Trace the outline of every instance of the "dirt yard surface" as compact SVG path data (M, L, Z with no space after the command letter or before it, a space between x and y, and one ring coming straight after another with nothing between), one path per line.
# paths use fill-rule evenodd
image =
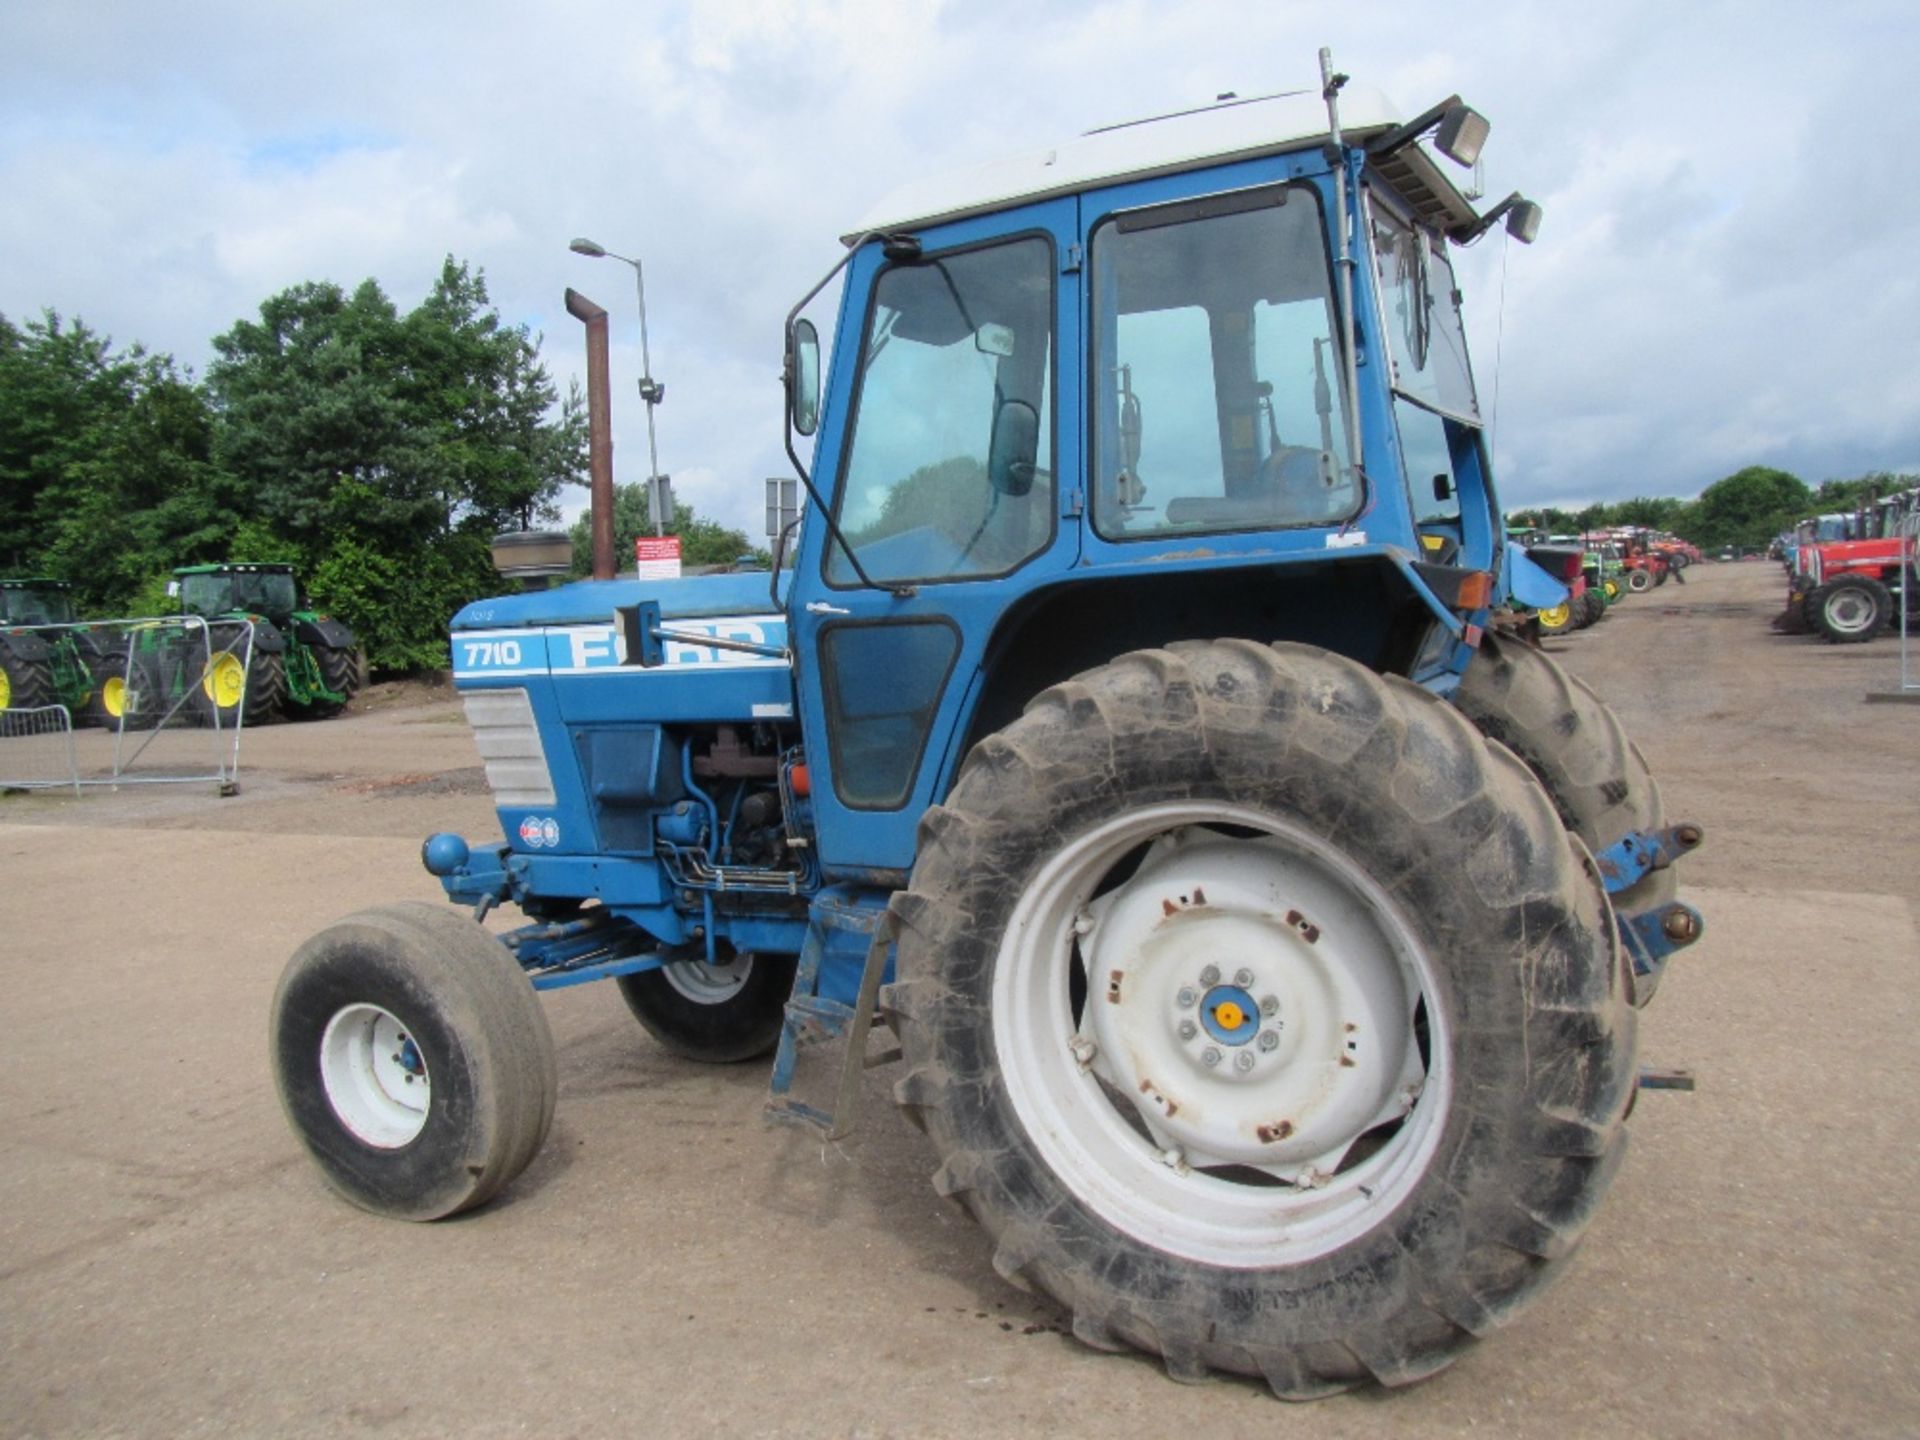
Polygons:
M219 800L208 787L0 797L0 1436L823 1435L1379 1436L1912 1435L1920 1428L1920 939L1920 705L1865 703L1899 679L1896 641L1841 648L1767 632L1783 587L1777 565L1705 565L1553 648L1619 709L1663 782L1669 816L1702 822L1709 839L1683 873L1710 931L1673 969L1641 1028L1643 1063L1695 1069L1699 1091L1642 1096L1626 1165L1563 1279L1521 1319L1426 1385L1284 1408L1251 1383L1176 1386L1150 1361L1082 1350L1052 1310L1000 1282L972 1225L931 1191L927 1142L888 1110L886 1070L870 1076L863 1131L839 1147L762 1126L763 1067L704 1068L668 1057L639 1030L610 986L580 986L546 999L561 1055L559 1115L543 1153L498 1202L456 1222L416 1227L363 1215L331 1196L284 1126L266 1066L265 1013L281 965L306 935L363 904L440 895L417 861L419 838L439 828L486 836L495 825L474 750L452 699L406 694L327 724L273 726L244 736L242 794Z

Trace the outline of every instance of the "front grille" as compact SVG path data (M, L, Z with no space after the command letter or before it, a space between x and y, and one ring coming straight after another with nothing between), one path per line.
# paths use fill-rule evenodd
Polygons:
M553 784L528 692L519 688L473 691L464 696L465 712L485 768L487 779L498 808L546 808L557 803Z

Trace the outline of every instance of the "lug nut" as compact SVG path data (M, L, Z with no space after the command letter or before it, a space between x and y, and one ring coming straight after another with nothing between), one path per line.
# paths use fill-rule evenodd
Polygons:
M1199 981L1204 986L1211 986L1219 982L1220 976L1220 969L1216 966L1209 964L1200 972Z
M1254 976L1250 969L1242 968L1236 971L1234 977L1234 983L1242 988L1249 988L1254 983Z
M1252 1052L1242 1050L1235 1056L1235 1069L1243 1073L1250 1071L1255 1063L1255 1057Z
M1201 1059L1209 1067L1214 1067L1218 1065L1222 1058L1221 1052L1216 1048L1210 1046L1203 1051Z
M1694 915L1684 907L1676 905L1668 909L1662 919L1662 929L1668 938L1679 943L1689 942L1697 937L1697 927Z
M1077 1064L1084 1069L1090 1065L1097 1054L1097 1046L1090 1040L1082 1038L1075 1040L1070 1047Z
M1178 1027L1178 1034L1181 1039L1187 1041L1194 1039L1197 1034L1198 1026L1191 1020L1183 1020Z
M1260 1013L1264 1016L1270 1018L1278 1014L1280 1006L1277 996L1267 995L1260 1000L1259 1005Z
M1197 1002L1197 992L1191 987L1181 987L1175 997L1180 1008L1192 1008Z
M1256 1044L1260 1050L1270 1052L1277 1048L1280 1041L1280 1036L1276 1031L1266 1030L1261 1032L1257 1038Z

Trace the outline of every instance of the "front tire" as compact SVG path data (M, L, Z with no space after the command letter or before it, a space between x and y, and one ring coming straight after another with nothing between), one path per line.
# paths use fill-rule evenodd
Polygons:
M557 1086L553 1040L532 988L506 948L469 919L440 906L406 902L361 912L312 937L291 959L273 999L269 1032L273 1071L286 1117L330 1185L358 1206L395 1218L432 1221L484 1203L524 1169L541 1146L551 1123Z
M941 1154L935 1187L959 1199L993 1237L996 1269L1066 1305L1083 1342L1156 1352L1179 1380L1218 1370L1260 1376L1283 1398L1311 1398L1373 1379L1397 1385L1431 1374L1518 1309L1576 1243L1623 1149L1622 1115L1632 1088L1634 1017L1600 889L1525 768L1428 693L1309 647L1228 641L1132 654L1042 694L1014 724L975 747L947 801L924 819L911 889L897 897L900 979L884 1000L911 1067L895 1093Z

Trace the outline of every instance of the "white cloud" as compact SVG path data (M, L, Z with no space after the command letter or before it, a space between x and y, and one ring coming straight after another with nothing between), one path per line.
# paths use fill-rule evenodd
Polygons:
M1500 335L1498 466L1510 502L1690 491L1743 463L1778 463L1814 479L1911 462L1920 452L1920 350L1910 339L1920 296L1904 251L1920 212L1892 146L1917 130L1920 102L1903 69L1920 27L1895 3L1479 4L1249 6L1237 0L1036 6L1003 0L853 0L843 4L708 0L672 5L452 3L346 10L317 1L164 7L124 2L0 10L0 311L17 318L49 305L203 368L210 338L298 280L376 278L402 307L418 301L449 251L484 269L502 313L540 329L557 380L584 373L580 336L559 298L573 284L614 311L617 473L639 479L646 455L630 272L566 253L578 233L646 260L654 370L670 392L660 412L661 463L700 510L759 534L762 477L782 472L777 378L780 319L839 252L836 235L899 179L1213 97L1313 85L1317 45L1410 110L1457 89L1492 117L1489 194L1524 188L1548 207L1540 244L1506 254L1492 236L1461 263L1484 390L1491 395L1496 328Z

